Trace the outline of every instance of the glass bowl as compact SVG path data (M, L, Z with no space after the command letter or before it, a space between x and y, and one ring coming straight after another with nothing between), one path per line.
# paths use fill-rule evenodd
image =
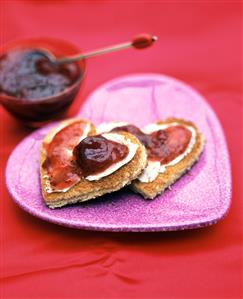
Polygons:
M19 120L28 126L35 127L39 127L51 121L64 118L68 109L73 102L76 96L79 91L84 78L86 67L86 63L84 59L76 63L80 70L80 74L75 81L61 92L48 97L36 99L29 99L19 98L0 92L0 102L6 110ZM58 39L46 37L42 37L40 38L34 38L16 41L4 46L0 51L0 56L1 56L14 49L26 49L41 48L46 49L53 53L57 57L67 56L80 53L80 49L69 42Z

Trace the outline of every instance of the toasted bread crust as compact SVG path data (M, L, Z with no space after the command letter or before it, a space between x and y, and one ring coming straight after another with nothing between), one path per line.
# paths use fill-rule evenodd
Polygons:
M42 165L46 157L46 154L43 146L41 147L40 160L40 168L41 178L42 192L45 203L51 208L60 207L66 205L89 200L108 193L119 190L126 185L131 183L132 180L136 179L145 167L147 163L147 157L146 150L136 137L125 132L120 133L126 137L124 138L130 139L133 143L138 144L138 148L135 155L131 161L113 173L108 176L104 177L97 181L89 181L83 178L75 185L65 192L59 192L47 193L45 190L47 186L47 181L48 179L44 177L45 173L44 168L43 170ZM92 130L89 135L95 135L95 129L93 125ZM48 139L48 135L52 133L51 132L45 137L44 141Z
M140 193L143 197L147 199L151 199L155 198L159 194L160 194L167 188L177 181L180 177L188 171L199 158L203 150L204 146L204 139L202 135L197 128L192 122L181 119L173 118L169 118L164 121L157 122L157 124L165 124L175 122L177 122L183 125L187 125L191 126L195 129L196 133L196 141L191 152L182 160L178 163L172 166L167 167L165 173L160 173L154 181L148 183L140 182L139 180L135 180L131 185L131 189L137 193Z

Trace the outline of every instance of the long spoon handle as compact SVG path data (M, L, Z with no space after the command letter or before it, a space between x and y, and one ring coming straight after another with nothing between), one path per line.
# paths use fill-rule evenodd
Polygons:
M114 45L103 48L98 49L88 52L80 54L62 58L57 59L56 62L58 64L74 62L92 57L109 53L126 49L133 47L139 49L145 48L150 46L158 39L156 38L158 37L147 34L143 34L135 37L131 42L127 42Z

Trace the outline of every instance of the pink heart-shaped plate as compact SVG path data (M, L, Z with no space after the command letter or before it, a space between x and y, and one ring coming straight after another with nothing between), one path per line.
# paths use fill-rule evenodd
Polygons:
M205 149L198 163L185 175L167 191L153 200L146 200L126 188L117 192L98 198L92 201L54 210L47 208L42 199L39 172L39 152L42 139L48 131L50 126L37 130L24 139L15 149L12 153L7 164L6 175L7 187L14 201L23 209L33 215L42 219L62 225L82 229L108 231L155 231L178 230L200 227L215 223L225 215L230 205L231 193L231 178L229 158L225 139L217 117L203 98L189 86L179 81L169 77L157 74L137 74L115 79L105 84L92 93L86 101L79 115L89 119L97 125L102 122L117 121L125 121L140 126L171 116L193 121L199 128L205 137L206 141Z

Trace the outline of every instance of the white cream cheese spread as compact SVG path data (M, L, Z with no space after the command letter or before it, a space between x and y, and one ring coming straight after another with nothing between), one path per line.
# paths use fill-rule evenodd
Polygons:
M117 127L125 126L129 123L123 122L108 122L106 123L102 123L96 128L97 134L105 133L108 132Z

